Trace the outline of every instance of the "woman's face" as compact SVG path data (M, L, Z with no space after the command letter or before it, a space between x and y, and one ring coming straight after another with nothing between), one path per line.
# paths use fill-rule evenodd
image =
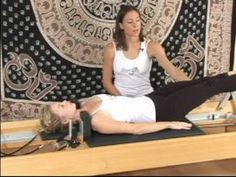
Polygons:
M124 33L128 36L134 36L138 37L140 33L141 29L141 20L139 15L138 12L137 12L133 10L133 11L128 12L124 17L122 23L120 23L120 28L124 30Z
M71 101L62 101L64 102L56 103L52 104L50 107L51 111L55 114L56 114L60 117L62 122L65 123L66 123L70 120L74 119L76 114L76 106L75 104L70 102Z

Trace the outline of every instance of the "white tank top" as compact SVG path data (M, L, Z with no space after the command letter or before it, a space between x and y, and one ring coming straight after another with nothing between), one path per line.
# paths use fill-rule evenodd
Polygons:
M105 94L101 94L99 95L95 95L101 98L102 102L99 108L92 113L95 114L98 110L103 110L107 112L111 115L113 119L117 121L128 122L155 122L156 120L156 112L155 107L153 101L149 98L145 96L132 98L131 97L119 96L113 96Z
M154 90L153 89L150 82L150 73L152 65L152 59L149 58L147 52L147 47L148 43L149 42L145 41L141 43L141 49L138 55L135 59L130 59L126 58L122 50L116 50L115 56L113 64L114 74L114 84L115 86L123 96L127 96L131 97L142 96L152 92Z

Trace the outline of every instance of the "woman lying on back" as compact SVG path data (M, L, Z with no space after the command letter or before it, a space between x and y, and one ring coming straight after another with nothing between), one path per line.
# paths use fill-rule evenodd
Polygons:
M75 121L80 119L80 115L81 111L86 111L92 116L91 123L92 129L98 132L106 134L116 134L120 133L137 134L142 134L155 132L166 129L184 129L188 130L191 129L192 124L184 122L186 116L189 112L203 103L211 97L219 93L236 91L236 71L235 71L211 77L205 77L198 80L184 81L173 83L159 89L145 96L136 97L134 98L122 96L114 96L103 94L93 96L85 101L80 103L81 102L62 101L64 102L55 103L45 106L42 113L41 125L46 132L54 132L69 122L69 120Z

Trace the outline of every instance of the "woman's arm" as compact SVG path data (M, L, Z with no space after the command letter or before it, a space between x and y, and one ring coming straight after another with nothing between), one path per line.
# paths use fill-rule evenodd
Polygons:
M174 129L178 130L183 129L187 130L191 129L192 125L192 124L184 122L160 122L140 123L129 123L116 121L112 119L111 119L110 115L102 111L100 111L94 116L93 117L92 122L92 126L94 130L104 134L120 134L124 133L131 134L138 134L138 135L156 132L166 129Z
M173 65L169 60L166 55L164 48L158 43L154 41L150 41L149 44L148 49L148 53L149 57L155 57L155 58L158 62L163 68L173 79L177 81L190 80L183 71Z
M112 43L110 43L104 48L103 65L103 71L102 82L104 87L109 94L114 95L121 95L114 85L113 82L113 63L115 55L115 51L114 47Z

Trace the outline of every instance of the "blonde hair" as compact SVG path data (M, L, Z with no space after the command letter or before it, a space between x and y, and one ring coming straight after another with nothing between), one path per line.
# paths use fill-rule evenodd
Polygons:
M44 105L41 111L40 118L39 116L40 121L41 131L44 131L48 133L57 133L62 131L64 126L63 125L59 116L51 110L50 105Z

